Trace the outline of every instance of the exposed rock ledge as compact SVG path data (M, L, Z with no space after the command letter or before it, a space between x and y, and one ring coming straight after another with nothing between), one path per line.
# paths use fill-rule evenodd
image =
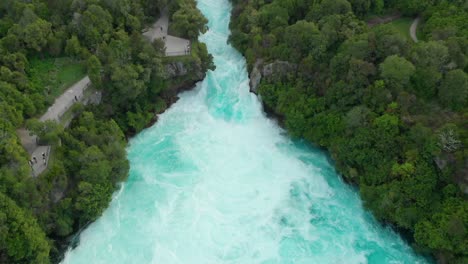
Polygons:
M174 61L176 62L172 62L165 65L165 72L168 79L175 78L173 77L178 77L186 75L188 71L183 62L179 61Z
M250 91L256 94L258 93L258 87L260 83L262 78L264 78L269 81L276 81L283 80L291 74L295 74L297 70L298 66L297 64L284 61L277 60L271 63L264 65L263 60L259 59L255 63L253 68L250 74Z
M256 94L257 94L257 89L260 83L262 76L260 69L262 66L263 62L264 61L260 59L255 62L255 63L251 73L250 74L250 79L249 83L250 87L250 91Z
M176 78L189 76L190 77L197 80L202 80L205 76L206 72L203 72L202 66L200 62L195 60L190 61L185 61L187 62L179 61L167 62L164 66L165 79L167 80Z

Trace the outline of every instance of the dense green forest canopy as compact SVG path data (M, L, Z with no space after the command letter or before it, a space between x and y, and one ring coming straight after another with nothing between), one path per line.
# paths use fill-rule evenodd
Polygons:
M165 72L164 44L160 41L151 44L141 34L142 30L153 22L167 4L167 0L0 0L0 263L43 263L56 262L72 234L98 217L107 206L118 184L127 177L128 167L125 150L126 136L138 132L154 120L155 113L163 111L167 106L163 93L173 82L193 80L193 76L169 82ZM67 129L51 121L43 123L36 120L66 87L86 73L91 78L93 88L102 91L102 105L86 108L78 104L73 109L73 115L78 116ZM25 126L40 137L40 141L52 145L52 154L47 171L36 178L31 177L31 170L28 164L29 156L21 145L16 130ZM177 5L187 7L180 12L178 8L170 13L182 34L188 34L193 39L206 29L206 20L196 8L194 0L179 0ZM204 72L213 66L205 46L195 41L192 55L181 59L191 71ZM58 79L50 79L53 74Z
M468 8L466 1L421 0L264 0L234 1L230 42L246 56L250 71L256 65L274 71L264 75L258 90L266 108L279 116L291 135L302 138L328 149L345 179L358 185L365 204L378 219L395 227L408 237L419 252L432 254L442 263L468 263L468 204L466 200L468 189ZM369 27L365 20L376 15L384 16L396 12L408 16L421 16L422 20L418 30L422 39L416 44L400 33L391 23Z

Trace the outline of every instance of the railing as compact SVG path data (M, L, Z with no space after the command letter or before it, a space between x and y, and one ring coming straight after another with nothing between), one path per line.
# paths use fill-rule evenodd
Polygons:
M169 52L165 52L165 55L168 56L177 56L190 55L191 53L190 49L189 51L185 51Z

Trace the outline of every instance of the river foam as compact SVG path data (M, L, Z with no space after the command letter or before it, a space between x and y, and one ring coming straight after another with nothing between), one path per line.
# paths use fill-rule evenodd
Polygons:
M198 7L209 20L209 31L200 37L213 55L217 69L210 73L194 90L180 94L180 100L160 117L158 123L132 139L127 153L131 166L129 178L115 195L109 207L98 220L81 233L79 245L66 253L63 263L88 263L235 264L326 263L427 263L424 259L418 256L392 231L381 226L365 211L355 190L343 183L323 153L298 142L293 142L275 122L265 117L258 99L249 92L245 59L227 43L230 8L229 0L198 0Z

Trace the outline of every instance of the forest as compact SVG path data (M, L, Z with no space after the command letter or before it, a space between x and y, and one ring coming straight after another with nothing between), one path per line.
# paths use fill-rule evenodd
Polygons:
M156 20L162 8L169 4L164 0L1 0L0 5L0 263L53 263L58 262L78 231L99 217L109 203L114 192L127 177L129 166L126 155L127 138L154 122L156 114L164 111L174 99L170 92L171 86L196 80L201 76L190 76L169 78L165 69L164 45L161 41L149 42L142 36L142 30ZM206 20L196 8L194 0L177 0L170 3L171 17L179 35L193 41L193 54L178 59L202 73L214 67L204 44L197 42L197 35L206 30ZM91 78L93 88L102 92L102 103L97 106L85 106L78 104L73 108L73 115L77 116L67 128L52 121L42 123L37 120L47 109L66 86L81 78L85 73ZM25 126L53 147L52 156L46 171L38 177L32 177L28 162L30 157L22 146L15 130Z
M263 75L257 89L266 110L275 115L292 136L303 139L328 150L343 178L359 187L364 204L377 219L399 231L418 253L432 255L440 263L468 263L468 150L468 8L466 1L424 0L259 0L247 1L233 0L230 42L246 57L249 70ZM370 18L395 13L409 18L422 17L418 32L419 40L416 44L391 23L372 25L366 23Z

